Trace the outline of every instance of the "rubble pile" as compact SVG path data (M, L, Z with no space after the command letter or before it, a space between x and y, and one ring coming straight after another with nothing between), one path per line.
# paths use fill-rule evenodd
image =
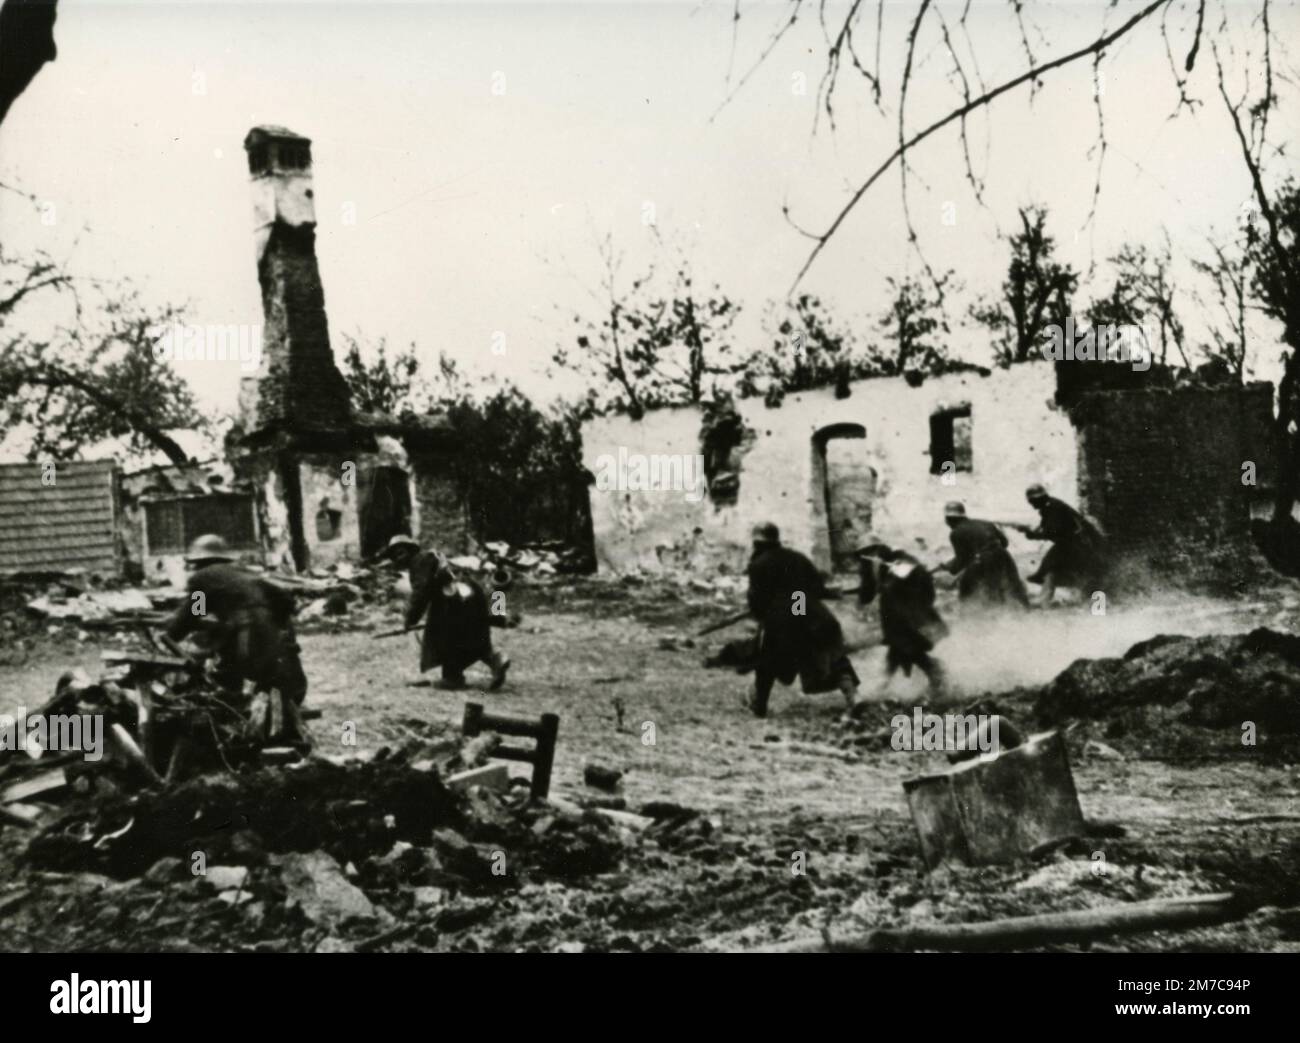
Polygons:
M595 812L575 812L528 798L527 789L458 788L442 779L436 764L382 751L374 757L341 763L314 757L289 766L205 775L175 787L73 801L61 815L32 834L17 862L28 878L55 890L65 904L85 903L92 925L109 916L104 904L151 911L113 924L113 945L160 947L154 924L161 918L165 936L215 948L242 946L349 951L419 932L424 944L434 945L437 934L460 931L491 916L501 895L536 887L581 886L588 878L617 869L633 843L631 835ZM202 924L220 921L220 931L207 936Z
M266 578L294 594L298 605L296 621L306 632L329 622L346 623L348 627L376 628L391 616L391 604L401 597L402 578L396 570L380 566L373 568L341 561L327 569L314 569L300 575L267 574Z
M58 803L73 795L111 795L147 786L174 783L206 771L231 771L267 760L295 760L311 745L298 708L277 695L232 693L216 685L195 662L151 652L103 652L107 667L97 683L80 670L64 672L51 699L22 718L6 717L0 744L0 822L34 825L50 817Z
M1193 637L1162 635L1135 644L1121 657L1078 659L1046 685L966 697L930 709L967 714L998 714L1033 730L1069 726L1071 756L1118 758L1125 754L1171 759L1235 755L1243 749L1243 726L1253 724L1249 748L1284 755L1300 751L1300 637L1262 627L1245 634L1224 634ZM840 749L867 754L890 747L893 716L912 714L912 703L884 701L870 703L870 711L840 723L833 740ZM801 722L796 734L802 739L826 742L823 728Z
M1076 661L1041 690L1034 705L1037 717L1049 725L1067 719L1108 718L1137 707L1166 707L1174 719L1205 728L1240 727L1243 721L1253 721L1261 731L1300 735L1300 637L1260 627L1244 635L1217 635L1193 638L1163 635L1133 645L1123 657Z
M475 574L488 586L507 584L518 574L526 574L535 579L543 579L554 576L583 574L595 570L589 551L559 542L515 546L503 541L489 541L478 545L474 552L449 558L451 567Z

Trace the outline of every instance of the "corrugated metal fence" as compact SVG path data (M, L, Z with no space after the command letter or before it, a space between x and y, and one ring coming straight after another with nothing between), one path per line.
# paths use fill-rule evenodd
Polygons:
M115 491L115 463L108 461L0 465L0 573L83 570L105 574L116 572Z

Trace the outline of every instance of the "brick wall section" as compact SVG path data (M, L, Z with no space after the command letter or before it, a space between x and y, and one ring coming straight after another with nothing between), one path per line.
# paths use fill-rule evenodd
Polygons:
M278 428L299 431L346 431L350 421L350 399L347 386L335 363L330 343L322 286L314 252L314 227L294 227L276 221L258 266L264 313L264 361L257 385L256 419L259 429Z
M450 462L438 455L429 454L417 456L413 454L411 460L414 498L417 504L418 531L415 535L422 546L451 554L467 553L471 548L471 529L468 508L454 479Z
M1080 396L1070 415L1079 428L1078 469L1080 496L1084 510L1104 527L1116 557L1145 562L1154 579L1199 581L1242 580L1253 568L1248 527L1252 489L1242 484L1243 462L1251 460L1268 470L1268 446L1258 444L1272 414L1272 386L1262 383L1244 387L1089 392Z

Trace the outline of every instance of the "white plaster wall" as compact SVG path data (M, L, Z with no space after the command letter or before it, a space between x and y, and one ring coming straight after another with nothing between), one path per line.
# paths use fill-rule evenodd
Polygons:
M359 561L361 546L357 486L343 483L343 460L322 456L302 459L299 465L303 510L303 529L308 551L310 569L323 569L344 560ZM335 538L323 541L317 537L316 516L323 500L327 500L330 508L341 513L340 530ZM358 468L371 462L367 453L364 458L352 461Z
M989 374L954 374L928 379L917 389L898 378L858 381L847 399L837 400L832 388L788 396L779 409L768 409L759 398L740 401L737 408L758 437L743 459L737 506L716 508L706 498L692 504L682 491L590 490L598 567L616 572L678 568L742 571L748 556L750 527L759 520L777 523L787 544L813 554L819 565L827 567L824 507L814 466L813 435L831 424L856 423L866 428L866 446L878 478L872 530L883 539L935 561L947 555L949 547L941 510L947 499L964 499L971 515L997 519L1037 520L1022 497L1025 486L1036 480L1070 500L1077 491L1075 434L1065 414L1051 405L1056 385L1049 363L1026 363ZM700 411L684 407L650 412L639 422L620 415L592 419L583 429L584 464L596 474L603 454L692 454L699 453ZM929 470L929 418L934 412L964 403L972 407L973 472L956 474L956 485L946 485ZM1031 544L1009 532L1015 552L1028 551Z

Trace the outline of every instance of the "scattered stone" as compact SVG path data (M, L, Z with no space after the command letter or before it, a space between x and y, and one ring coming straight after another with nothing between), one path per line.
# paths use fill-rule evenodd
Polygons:
M281 878L288 892L287 905L298 907L307 919L315 923L332 926L354 919L372 920L376 915L375 908L363 892L347 880L338 863L333 857L322 851L291 853L280 857Z
M411 891L415 909L427 909L443 905L448 901L448 892L444 888L433 886L417 886Z
M143 875L143 880L152 885L159 886L178 878L183 864L181 859L173 856L166 856L157 860Z
M248 867L238 866L215 865L207 867L205 873L198 875L197 880L214 890L221 891L242 889L246 884L249 873Z
M1123 760L1125 756L1113 747L1094 739L1089 739L1084 745L1084 749L1087 754L1105 760Z
M600 789L613 790L617 787L623 775L622 771L594 764L589 764L584 767L584 782L589 786Z

